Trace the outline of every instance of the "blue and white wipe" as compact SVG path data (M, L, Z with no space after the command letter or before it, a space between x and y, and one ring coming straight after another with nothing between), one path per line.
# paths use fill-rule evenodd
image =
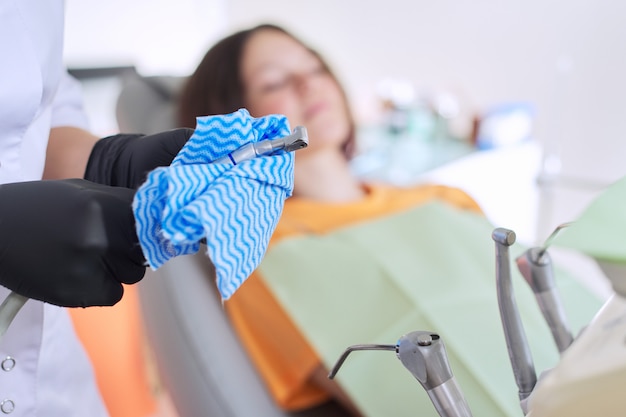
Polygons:
M291 134L287 118L279 114L253 119L245 108L231 114L216 116L198 117L194 133L169 166L155 169L136 193L133 204L137 234L145 257L151 269L157 269L173 256L196 253L199 249L201 239L206 238L207 253L216 268L217 286L224 301L231 296L260 263L282 212L285 200L293 191L294 154L281 151L273 156L264 156L241 162L236 165L210 163L247 143L285 136Z

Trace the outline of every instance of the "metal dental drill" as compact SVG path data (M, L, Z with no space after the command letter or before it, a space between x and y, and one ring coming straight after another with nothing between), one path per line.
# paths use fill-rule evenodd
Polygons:
M567 319L558 291L557 291L551 259L547 251L547 249L553 239L560 230L570 224L566 223L558 226L548 238L542 247L537 247L528 249L520 256L516 260L517 267L524 278L530 286L535 296L541 311L550 328L553 337L559 351L561 353L567 349L573 341L573 337L569 327Z
M472 417L471 412L451 370L444 345L439 335L424 331L415 331L401 337L395 345L355 345L346 349L329 374L329 378L333 379L350 352L357 350L395 350L398 357L402 363L420 383L426 391L439 415L443 417Z
M517 307L511 276L509 252L509 247L514 244L516 237L513 231L502 228L497 228L491 233L496 245L496 275L497 297L508 353L511 363L515 380L518 387L521 407L525 415L528 413L527 400L538 381L530 349Z
M236 165L242 161L252 159L260 156L272 154L276 151L281 150L288 152L294 151L308 147L308 136L306 128L302 126L297 126L290 135L280 138L269 140L262 140L258 142L250 143L244 145L232 152L212 162L213 164L222 163Z

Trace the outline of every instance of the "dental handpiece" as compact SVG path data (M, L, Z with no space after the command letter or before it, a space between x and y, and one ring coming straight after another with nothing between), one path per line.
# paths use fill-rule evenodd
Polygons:
M560 353L564 351L570 346L573 341L573 336L568 324L568 321L559 295L554 276L552 261L547 251L548 246L556 234L563 228L570 225L566 223L556 228L542 247L537 247L529 249L516 259L518 269L534 293L541 311L551 331L553 338Z
M427 393L436 410L441 417L471 417L472 415L468 405L451 371L443 342L438 335L431 332L421 331L415 331L401 337L395 345L354 345L346 349L329 374L329 379L333 379L350 352L361 350L394 350L402 363L420 383Z
M268 155L280 150L287 152L294 151L308 147L308 136L306 128L302 126L297 126L293 131L293 133L285 137L245 144L232 152L212 162L214 164L229 164L236 165L241 162L261 156Z
M516 263L520 272L534 293L540 309L545 319L548 324L554 340L560 353L564 352L573 342L573 336L569 328L568 321L555 282L551 259L546 251L541 254L541 248L531 248L524 252L521 256L516 259Z
M439 415L443 417L471 417L472 413L461 391L451 370L444 344L439 335L424 331L415 331L401 337L397 344L397 356L403 364L420 383L427 393Z
M526 400L530 395L537 382L537 378L532 356L517 306L512 284L509 253L509 247L515 243L516 237L513 231L502 228L496 228L491 235L496 245L496 280L497 298L509 357L512 367L515 380L518 387L520 403L524 414L528 413Z

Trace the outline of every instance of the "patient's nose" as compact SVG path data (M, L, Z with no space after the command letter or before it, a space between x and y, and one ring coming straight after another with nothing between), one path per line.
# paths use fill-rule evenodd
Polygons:
M310 91L315 84L316 74L314 73L302 73L300 74L294 74L292 78L292 85L294 86L295 90L302 94Z

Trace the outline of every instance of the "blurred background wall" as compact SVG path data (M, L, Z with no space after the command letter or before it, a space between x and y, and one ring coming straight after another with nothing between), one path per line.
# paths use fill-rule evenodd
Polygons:
M626 112L623 102L626 95L626 55L623 50L626 33L626 3L615 1L567 0L478 0L474 2L407 0L110 0L67 0L66 63L74 68L134 65L143 75L185 75L191 72L212 42L231 31L264 22L273 22L284 26L322 52L345 84L360 124L375 123L380 117L379 89L384 79L402 80L411 83L419 97L453 96L459 105L459 121L462 128L468 128L472 116L481 114L504 102L531 102L536 112L534 136L542 146L546 171L559 173L550 191L568 215L573 215L605 185L626 174L625 154ZM102 97L90 104L96 129L104 133L116 128L108 111L114 99L115 87L99 87Z

